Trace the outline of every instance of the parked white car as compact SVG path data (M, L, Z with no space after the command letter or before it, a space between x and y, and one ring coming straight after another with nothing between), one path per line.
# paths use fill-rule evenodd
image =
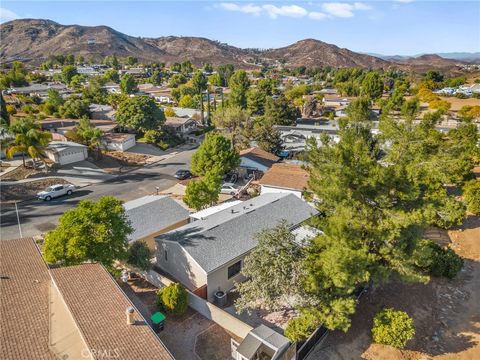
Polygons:
M43 191L37 194L38 198L42 200L49 201L54 198L65 195L71 195L75 189L75 186L70 184L56 184L49 187Z
M224 183L223 185L222 183L221 192L223 194L235 195L237 194L239 190L235 185L234 183Z

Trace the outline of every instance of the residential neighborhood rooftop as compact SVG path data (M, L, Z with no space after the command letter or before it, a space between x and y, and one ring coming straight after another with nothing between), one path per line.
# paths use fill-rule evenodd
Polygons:
M279 161L279 157L260 148L256 147L253 147L240 151L240 156L242 157L246 157L252 160L265 166L269 167L274 163L278 161Z
M281 163L276 163L278 164L273 164L271 168L267 171L259 181L260 185L291 189L302 190L306 189L308 185L309 176L308 171L304 169L301 165L297 164Z
M129 235L129 241L137 240L166 228L182 220L188 219L189 215L189 211L167 195L148 195L143 197L124 203L124 207L126 211L126 215L131 224L134 229L133 233Z
M68 332L66 322L59 323L60 329L65 329L65 333L60 333L58 340L72 343L72 339L77 339L76 347L85 350L75 358L98 358L92 355L97 351L109 351L111 355L118 353L120 359L172 359L171 355L137 310L134 314L135 325L127 325L125 312L127 308L134 306L102 265L93 263L67 267L49 269L43 260L40 252L32 238L17 239L0 241L0 274L0 306L2 318L0 329L0 358L5 360L32 359L58 359L58 343L53 342L52 323L60 310L65 311L73 323ZM62 299L56 306L52 304L56 293Z
M202 220L196 221L157 237L157 241L165 240L178 242L207 273L214 270L235 258L246 253L258 245L255 235L263 229L271 228L285 220L288 224L297 225L317 214L316 209L294 195L282 193L275 194L264 194L228 208L211 215Z

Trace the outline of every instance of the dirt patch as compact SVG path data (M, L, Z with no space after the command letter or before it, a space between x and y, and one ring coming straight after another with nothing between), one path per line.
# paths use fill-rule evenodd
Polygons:
M195 352L201 359L206 360L227 360L231 359L231 350L229 346L232 337L230 333L226 332L223 328L216 324L208 328L197 336L195 347ZM225 346L219 347L219 344L224 344Z
M115 151L104 151L100 159L93 161L95 165L109 173L115 174L119 174L144 165L149 157L148 155L132 153Z
M445 100L451 103L451 111L457 111L461 109L462 107L467 105L471 106L480 105L480 99L473 98L461 99L454 97L439 97L443 100Z
M12 185L3 185L1 188L1 193L0 195L1 203L5 203L25 200L35 198L37 193L43 190L49 186L56 184L70 184L69 182L59 178L51 178L47 179L32 181L27 183L23 183Z
M465 259L465 264L461 272L453 280L434 278L427 284L409 284L394 282L369 291L361 298L357 311L352 320L352 326L346 334L339 331L331 332L323 343L314 350L309 359L327 358L332 359L390 359L394 360L445 359L480 359L480 218L471 216L467 219L459 230L449 231L450 247ZM393 307L407 312L414 319L416 330L415 338L409 342L405 350L400 350L384 345L372 344L371 331L374 315L384 307ZM439 240L444 242L443 233Z
M148 308L150 312L155 313L158 309L156 303L157 296L156 293L159 289L141 277L137 277L133 276L133 278L127 282L133 291L134 291L143 304Z
M26 167L20 166L15 169L1 176L1 180L4 181L16 181L25 179L33 177L36 175L43 173L41 170Z

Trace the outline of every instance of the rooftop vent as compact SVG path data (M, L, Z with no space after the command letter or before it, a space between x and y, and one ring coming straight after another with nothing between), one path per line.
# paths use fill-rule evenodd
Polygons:
M134 316L134 308L131 306L126 309L126 314L127 324L129 325L133 325L135 323Z

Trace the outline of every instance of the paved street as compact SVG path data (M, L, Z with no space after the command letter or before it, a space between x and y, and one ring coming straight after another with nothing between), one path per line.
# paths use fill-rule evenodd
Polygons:
M138 170L105 182L88 186L78 190L70 197L64 197L45 202L38 200L34 200L18 203L18 207L22 233L23 237L36 235L52 229L56 226L59 217L66 211L74 207L82 199L97 199L101 196L111 195L127 201L149 194L154 193L157 185L161 191L169 188L177 182L173 175L178 169L185 168L189 169L192 154L196 150L187 150L165 160L148 165ZM0 221L1 227L0 234L2 239L10 239L20 237L15 207L12 203L11 205L2 205Z

